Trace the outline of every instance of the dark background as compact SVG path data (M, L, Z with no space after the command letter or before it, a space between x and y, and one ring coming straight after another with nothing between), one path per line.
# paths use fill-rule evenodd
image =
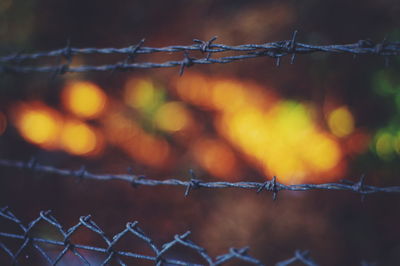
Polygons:
M361 200L361 196L345 192L281 192L276 202L272 201L270 194L235 190L196 190L185 199L183 188L143 187L135 189L124 183L85 180L78 182L74 179L43 175L24 170L0 168L0 206L9 206L25 223L37 217L39 211L51 209L59 221L67 228L75 224L80 216L90 214L99 226L110 236L120 232L128 221L138 220L145 231L159 244L170 241L174 235L190 229L193 233L191 239L208 250L214 256L226 252L231 247L250 246L250 254L268 265L291 257L295 249L310 250L313 258L321 265L359 265L361 261L376 262L380 265L396 265L400 260L398 195L373 195ZM234 45L265 42L289 39L294 29L299 30L299 41L318 44L349 43L368 38L378 42L385 39L400 41L399 17L400 7L397 1L182 1L58 1L8 0L0 4L0 51L2 55L22 51L37 51L63 48L69 39L73 47L123 47L134 44L144 37L147 46L158 47L175 44L190 44L193 38L208 39L215 35L219 37L217 42ZM349 55L317 55L297 56L295 64L289 65L289 58L284 58L282 67L276 68L272 59L262 58L222 65L195 66L185 71L196 71L208 75L233 77L237 79L249 80L275 88L282 98L313 102L319 107L327 95L335 98L352 109L357 125L371 135L371 147L374 145L374 135L380 130L399 132L399 110L392 94L382 93L376 86L376 73L384 71L384 77L398 90L400 86L398 77L399 57L391 57L387 69L383 57L369 56L353 58ZM159 178L175 177L188 178L188 169L194 167L202 178L209 180L207 173L193 163L175 165L166 171L157 171L134 161L117 150L109 148L99 157L76 157L60 151L46 151L24 141L10 121L5 133L0 136L0 157L5 159L28 160L34 156L40 163L75 169L85 164L88 170L98 173L123 172L129 166L134 166L135 171ZM51 106L58 107L58 96L64 81L78 74L68 74L54 78L41 74L4 75L0 76L0 110L8 115L15 102L22 100L39 99ZM344 178L356 180L361 174L366 174L368 184L383 186L399 185L398 172L398 154L384 160L376 155L373 148L369 148L363 153L348 159L349 167ZM94 81L102 86L111 97L118 97L118 90L133 73L127 72L109 73L83 73L79 78ZM166 83L178 76L178 69L135 70L134 75L145 75ZM262 174L246 164L243 174L249 180L262 181ZM83 234L76 241L96 245L97 238L87 233ZM185 258L183 248L172 255ZM0 250L0 260L9 263L8 258ZM205 113L203 124L211 123L209 114ZM138 242L136 248L144 248Z

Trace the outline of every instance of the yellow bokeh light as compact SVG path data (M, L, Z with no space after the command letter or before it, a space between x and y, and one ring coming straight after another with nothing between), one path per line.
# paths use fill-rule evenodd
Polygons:
M93 83L84 81L76 81L68 84L64 87L62 94L62 100L65 107L72 113L82 118L94 118L99 116L104 110L107 99L106 94L98 86Z
M380 133L382 134L378 134L378 136L376 140L376 144L375 146L377 155L381 158L384 159L390 159L393 154L395 150L394 143L395 145L395 137L388 133Z
M183 129L188 126L190 121L190 117L187 109L182 103L178 102L168 102L160 107L157 111L155 118L155 122L156 126L162 130L171 132L175 132Z
M265 175L276 175L280 182L288 184L302 183L308 180L315 182L324 182L343 167L341 163L343 152L337 141L330 134L323 133L314 119L313 105L307 105L292 101L285 101L279 98L272 92L264 87L260 87L254 84L241 82L233 79L205 78L198 74L192 74L177 80L175 85L178 96L182 99L200 107L205 107L216 111L215 127L221 135L263 171ZM335 115L340 127L339 134L345 135L351 133L354 128L353 118L347 109L340 109ZM210 171L214 167L206 161L211 161L212 155L202 157L198 160L202 166Z
M161 91L158 89L156 89L152 81L147 79L132 79L126 83L124 91L124 101L127 105L137 109L143 110L144 111L153 109L157 105L159 101Z
M354 119L350 111L349 111L347 107L342 106L332 111L328 116L328 124L331 131L335 136L340 137L345 137L351 134L354 130Z
M1 135L5 132L7 125L7 121L6 117L4 113L0 112L0 135Z
M333 140L327 136L315 133L309 136L310 142L303 143L301 152L302 156L312 168L316 171L326 171L336 166L341 156L341 151L339 145Z
M34 105L22 105L16 108L16 124L18 129L23 137L27 140L35 144L41 145L42 147L49 148L53 148L56 144L61 127L62 122L59 115L53 110L47 107L33 104Z
M61 140L61 146L68 152L77 155L84 155L94 151L96 148L96 144L98 143L96 134L92 128L83 123L79 121L67 121L64 125L61 135L60 142Z

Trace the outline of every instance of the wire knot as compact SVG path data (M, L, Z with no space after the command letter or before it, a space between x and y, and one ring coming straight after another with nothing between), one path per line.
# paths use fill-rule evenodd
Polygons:
M147 177L144 175L136 175L134 172L132 167L128 167L127 170L128 173L131 177L131 182L130 182L132 187L137 188L140 184L141 183L136 182L143 179Z
M144 37L143 39L140 40L138 44L134 45L129 47L128 55L126 59L125 58L125 63L129 63L129 61L133 60L137 53L140 49L144 43L145 41Z
M260 184L259 188L257 189L257 193L259 193L263 190L272 191L273 193L273 200L276 200L277 198L277 194L279 191L276 180L276 176L274 176L272 180L268 181L263 182L265 183Z
M130 61L132 61L142 46L145 40L144 38L140 40L138 44L130 46L128 49L127 54L128 55L126 59L124 61L116 63L113 67L112 69L112 73L113 73L118 70L121 71L125 71L129 69L129 65Z
M213 36L210 40L207 41L203 41L198 39L194 39L192 40L196 43L199 43L200 50L203 54L204 53L208 52L206 59L207 60L211 57L212 51L211 46L213 42L217 39L217 36Z
M188 183L186 188L184 196L187 197L191 191L197 189L201 188L201 180L197 179L191 179Z
M67 40L67 43L64 49L62 49L61 54L66 60L67 62L57 67L55 70L54 76L58 75L62 75L68 72L72 61L73 56L73 52L71 47L70 44L70 40ZM61 60L61 58L59 62L60 64Z
M191 58L188 53L189 52L185 50L184 53L184 57L182 61L181 60L181 65L179 75L182 76L184 71L186 67L192 67L190 66L194 65L194 61L193 63L194 58Z

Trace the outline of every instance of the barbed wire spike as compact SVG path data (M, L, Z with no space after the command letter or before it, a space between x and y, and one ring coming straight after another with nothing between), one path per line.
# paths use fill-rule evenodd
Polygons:
M290 43L290 47L289 49L291 50L288 50L292 53L291 58L291 64L294 64L296 53L296 39L298 32L298 30L294 30L293 34L292 35L292 39Z
M76 175L78 178L78 182L81 182L83 179L84 181L84 179L86 175L86 166L82 165L79 170L76 171Z
M280 65L281 57L280 56L276 56L276 66L279 67Z
M36 169L36 167L38 163L37 159L34 157L33 157L27 162L26 167L26 168L32 171L35 171Z
M271 181L270 180L269 190L271 190L273 194L273 199L274 201L277 200L277 195L279 190L278 189L277 184L276 177L275 175Z
M129 63L137 54L137 52L143 45L145 41L145 38L142 38L136 45L132 46L129 47L129 50L127 58L125 59L125 63Z

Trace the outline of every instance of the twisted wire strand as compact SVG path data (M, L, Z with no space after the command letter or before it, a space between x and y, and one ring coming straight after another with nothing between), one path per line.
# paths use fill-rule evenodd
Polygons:
M140 175L128 174L95 174L88 171L83 167L78 170L62 169L48 165L41 165L34 158L28 162L0 159L0 166L17 168L22 169L29 169L35 172L60 175L73 177L81 179L90 179L106 181L107 180L119 180L124 181L130 184L134 187L143 186L178 186L185 187L185 197L193 190L202 188L217 189L229 188L255 190L258 193L265 190L273 193L273 198L276 199L279 191L306 191L313 190L336 191L349 191L363 195L378 193L400 193L400 186L379 187L365 184L365 176L363 176L356 182L348 180L344 180L340 183L306 184L286 185L278 182L274 176L271 180L263 182L228 182L224 181L210 182L205 182L196 178L194 175L186 180L174 179L170 179L160 180L150 179Z
M0 220L12 222L18 226L23 234L4 232L0 231L0 237L3 239L15 239L22 240L22 244L14 254L7 246L5 241L0 240L0 250L4 251L12 261L13 264L17 264L22 255L23 251L28 249L31 246L38 251L41 256L47 261L49 265L55 265L59 262L71 251L84 265L90 265L89 253L82 254L82 251L88 251L106 254L106 257L101 265L107 265L114 261L119 265L126 265L123 258L130 258L154 262L155 265L189 265L193 266L208 265L221 265L229 261L237 260L255 265L264 265L261 261L253 257L248 254L249 248L230 248L228 252L213 258L207 253L206 249L196 244L189 239L190 231L184 233L175 235L173 240L158 246L154 243L153 239L146 235L143 230L139 227L137 221L127 223L125 229L118 233L112 237L107 237L100 227L93 221L90 215L80 217L77 224L68 229L64 229L63 227L49 211L41 211L39 217L30 222L26 226L12 213L8 207L0 208ZM153 254L147 255L134 252L117 250L116 247L121 238L130 235L141 240L143 244L148 245ZM83 230L80 228L85 228L100 236L106 247L92 246L75 243L71 240L72 236L78 235ZM174 257L168 256L168 251L177 246L181 246L194 251L200 255L206 263L194 263L182 260L176 254ZM277 263L276 265L282 266L286 266L298 263L309 266L318 266L309 256L309 252L296 250L293 257ZM46 238L34 236L32 232L39 226L43 226L43 224L54 227L61 234L61 240L56 240L54 235ZM40 244L63 247L55 259L51 258L48 253L55 250L48 246L41 246Z
M280 65L280 59L285 56L291 55L291 63L293 63L296 54L308 54L320 52L335 54L370 55L377 55L386 57L400 55L400 42L388 42L386 39L381 42L375 43L370 40L360 40L356 43L344 44L320 45L314 45L296 42L297 31L294 32L291 40L272 42L261 44L246 44L234 46L222 44L213 44L217 37L214 37L207 41L194 39L194 44L190 45L175 45L163 47L149 47L143 46L144 38L138 44L127 47L119 48L77 48L71 47L69 43L63 48L50 51L46 51L33 53L18 53L6 55L0 57L0 73L10 72L19 73L41 72L42 73L54 72L58 74L63 74L69 72L110 71L120 71L138 69L161 68L180 67L180 74L182 74L185 68L198 64L224 64L236 61L260 57L271 57L276 59L276 64ZM73 56L80 55L109 55L111 54L128 56L125 60L114 64L70 66ZM155 62L131 62L137 55L141 55L157 53L166 53L170 54L183 52L183 60L167 61L159 63ZM37 60L46 57L50 57L67 58L67 64L51 65L42 65L28 66L21 64L27 60ZM197 51L207 55L203 58L194 58L189 56L189 52L194 52ZM221 56L213 59L212 55L225 52L232 52L236 54L229 56Z

